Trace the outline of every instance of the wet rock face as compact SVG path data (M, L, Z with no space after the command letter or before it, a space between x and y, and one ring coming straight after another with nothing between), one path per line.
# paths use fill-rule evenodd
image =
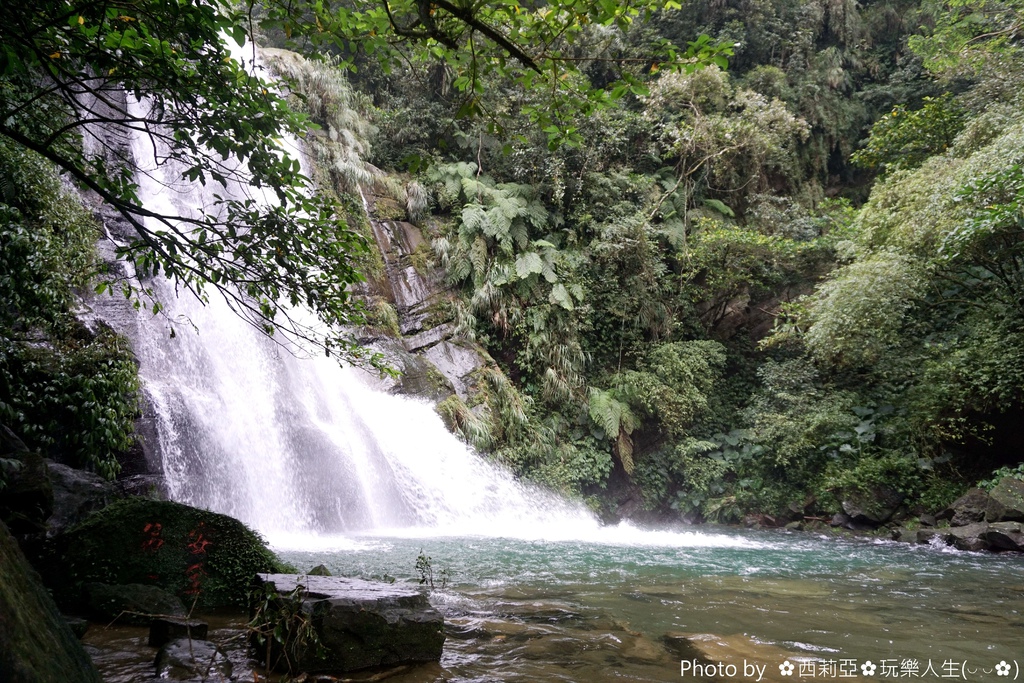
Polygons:
M440 660L445 639L443 616L431 607L424 594L417 590L389 584L337 577L282 574L260 574L256 581L276 594L281 601L287 602L293 594L300 612L306 616L316 632L320 648L311 643L298 646L294 656L298 671L339 673L374 667Z
M104 508L120 496L114 484L93 473L72 468L52 461L48 461L49 476L52 483L54 500L53 513L47 521L47 533L52 536L60 533L83 521L92 513Z
M42 681L59 681L63 683L100 683L100 678L81 645L58 610L53 600L30 567L4 524L0 522L0 681L7 683L36 683Z
M187 681L198 680L203 681L232 680L233 666L225 654L215 645L207 641L184 638L178 638L167 643L159 650L155 663L157 678L163 679Z
M842 502L842 509L856 528L875 528L890 520L899 509L904 499L903 494L889 487L880 486L875 488L866 494L861 493L852 495Z

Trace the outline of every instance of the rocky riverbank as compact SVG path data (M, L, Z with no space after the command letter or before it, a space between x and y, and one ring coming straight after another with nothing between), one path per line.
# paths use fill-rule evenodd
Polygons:
M769 517L763 515L746 517L744 526L762 528L784 528L788 530L830 534L880 537L907 543L951 546L963 551L1024 552L1024 481L1005 476L990 492L980 488L973 488L938 512L912 516L890 500L843 504L844 512L838 513L831 518L809 517L794 520ZM885 511L881 514L864 512L868 509Z

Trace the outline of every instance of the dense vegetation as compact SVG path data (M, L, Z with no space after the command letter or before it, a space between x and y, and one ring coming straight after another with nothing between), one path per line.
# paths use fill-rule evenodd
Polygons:
M589 495L602 507L641 497L646 507L694 519L735 521L750 511L785 518L835 513L844 499L896 495L912 511L933 511L994 470L1019 464L1021 375L1022 122L1018 16L1011 3L696 2L658 15L613 39L596 26L578 37L582 76L590 83L618 82L627 73L635 86L615 105L573 120L575 139L556 147L527 118L546 96L493 78L471 96L482 117L464 118L466 95L451 85L444 70L400 69L385 75L368 65L353 78L379 106L375 164L408 172L429 191L434 253L456 293L452 316L462 334L483 344L501 368L485 370L471 406L452 397L439 408L453 430L528 478ZM657 62L634 59L659 40L682 46L703 40L734 45L730 68L661 71Z
M538 10L511 3L429 3L265 4L245 12L224 3L140 2L110 11L60 2L9 11L0 84L3 242L3 421L40 446L60 445L82 463L112 475L110 453L125 445L133 379L115 339L98 354L69 321L74 289L93 276L88 219L66 196L41 154L120 211L139 237L119 250L145 272L166 272L194 290L227 289L267 331L290 327L281 301L307 304L328 324L365 321L348 292L380 263L367 253L352 189L369 178L360 156L392 174L391 187L406 200L407 215L432 235L432 254L454 292L448 318L492 356L470 405L451 397L438 408L455 432L525 477L588 496L600 507L637 500L650 509L696 519L734 521L749 512L788 516L831 514L850 496L899 495L911 511L933 509L1000 467L1017 467L1024 380L1022 218L1024 117L1018 0L882 0L862 5L840 0L734 0L686 3L552 3ZM173 144L167 157L192 178L225 183L239 173L277 190L279 207L225 201L217 216L146 216L115 147L93 156L82 142L80 89L106 96L97 67L117 85L160 101L138 124L126 107L103 115L123 128L141 127ZM297 94L277 95L228 57L221 30L241 41L259 24L262 40L302 49L323 63L314 71L279 55L276 66ZM278 135L308 129L320 166L317 199L307 199L298 170L276 154ZM350 338L291 329L317 347L359 355ZM102 408L76 412L74 429L54 429L66 405ZM361 122L347 117L355 103L375 120L376 136ZM219 155L243 163L228 172Z

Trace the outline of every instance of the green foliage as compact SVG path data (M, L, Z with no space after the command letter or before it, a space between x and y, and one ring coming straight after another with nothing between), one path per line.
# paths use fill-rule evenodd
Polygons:
M248 320L265 331L286 330L293 341L355 359L365 355L342 328L361 319L350 297L350 286L363 279L352 267L351 257L365 249L365 240L343 224L331 199L310 194L298 161L283 153L282 136L303 134L311 127L308 118L291 110L273 88L232 57L224 36L242 45L250 27L248 14L228 3L143 1L123 8L82 1L5 5L0 29L0 135L8 147L35 150L114 209L135 230L135 240L119 249L119 257L133 262L140 276L164 274L203 297L210 288L221 291ZM272 206L221 192L213 205L192 216L140 206L137 184L127 150L92 136L100 125L113 137L147 136L165 164L181 165L182 180L226 186L236 183L263 188L277 200ZM290 318L288 307L302 304L326 325L319 332ZM119 87L144 103L137 111L118 105L106 94ZM148 294L123 283L124 292L141 302Z
M638 371L626 371L618 377L620 391L643 415L656 417L662 430L674 437L680 437L688 433L692 424L709 409L709 397L720 380L725 363L724 349L720 343L709 340L666 343L653 347Z
M489 450L493 443L491 432L491 426L487 420L479 416L457 395L453 394L438 404L435 409L451 432L476 449L482 451Z
M886 172L903 168L910 169L919 166L928 157L945 153L950 147L966 123L966 112L949 93L937 98L925 97L923 107L912 111L902 104L898 105L873 125L866 146L851 155L851 162L865 168L881 168Z
M415 567L420 576L419 583L429 587L432 591L436 588L445 589L451 577L449 569L445 568L439 571L436 585L432 558L424 553L422 549L417 557Z
M51 456L72 466L92 470L112 480L121 469L117 457L132 445L134 434L134 421L138 414L137 393L138 389L137 366L126 341L106 328L94 337L81 340L72 338L51 346L34 346L0 338L0 420L18 432L29 447L42 449Z
M299 674L299 660L304 653L312 652L314 657L323 657L326 653L311 615L303 610L303 602L307 594L305 586L298 584L293 591L285 595L279 594L272 584L264 583L250 592L248 601L251 617L248 623L248 631L250 640L256 648L262 650L268 677L271 670L284 671L290 674Z
M853 411L855 398L850 392L838 391L823 383L815 367L807 359L798 358L782 361L767 360L759 369L758 373L763 383L763 389L756 395L747 411L747 417L757 441L765 447L767 459L775 466L789 468L798 476L813 472L819 467L826 453L822 446L839 434L852 430L859 421Z
M941 75L949 76L976 75L1013 59L1019 55L1020 47L1016 39L1022 27L1021 18L1024 8L1018 0L934 0L923 4L935 24L927 34L910 36L909 47L923 58L929 69Z
M68 321L68 310L74 306L73 288L85 285L95 268L94 243L99 233L98 228L76 197L64 190L54 169L41 157L0 138L0 175L3 192L0 202L0 318L6 327L29 327L40 325L50 329Z
M658 142L655 152L672 165L675 178L673 192L682 187L689 198L713 191L727 196L738 191L755 192L768 186L770 177L791 178L798 175L795 152L799 142L806 139L809 131L806 122L791 113L781 101L750 90L734 88L727 73L713 67L691 74L665 74L653 83L650 96L644 99L644 117L654 124ZM733 210L717 199L707 198L718 211L727 215Z
M614 443L614 449L626 473L631 475L634 469L632 433L639 423L627 403L619 400L615 396L616 392L609 392L591 387L590 392L589 413L590 417Z
M879 363L906 338L915 305L922 299L928 285L926 267L917 260L894 251L880 251L838 270L819 288L813 301L813 311L809 316L810 327L805 338L808 349L821 362L841 366L870 367Z
M127 342L106 327L92 334L73 318L72 310L78 305L75 290L88 284L96 269L94 243L100 232L76 196L64 189L52 166L39 156L0 138L0 173L5 187L0 209L0 420L14 430L28 445L72 466L90 469L112 480L121 468L116 457L131 447L137 411L137 369Z
M1024 481L1024 462L1014 467L1004 466L992 472L989 478L978 482L976 486L990 492L1001 480L1008 477L1019 480Z
M599 41L586 30L577 35L581 71L568 74L552 99L484 73L459 81L467 62L417 78L410 69L365 77L388 88L378 101L403 107L400 115L385 114L388 138L412 141L416 153L402 167L423 173L442 225L433 247L460 299L454 306L461 331L486 346L524 408L514 421L502 416L496 393L444 406L449 424L523 476L596 496L608 482L638 488L648 507L697 519L734 521L747 511L792 515L801 510L836 511L842 491L864 486L902 488L913 501L933 501L955 488L959 470L943 444L983 432L984 417L1019 406L1021 381L1018 246L1021 131L1012 59L971 92L962 83L941 88L905 50L906 39L923 21L915 0L860 5L850 2L760 0L753 2L696 3L634 25L629 34ZM629 61L663 38L685 46L699 32L735 47L730 70L665 71ZM562 122L541 135L516 121L570 91L623 78L624 72L644 86L583 118L565 109L552 114ZM885 112L856 161L887 171L877 184L847 163L864 131ZM384 139L388 158L401 158L399 143ZM458 107L483 119L444 118ZM617 49L619 64L589 59ZM767 344L757 344L774 320L777 328ZM554 136L580 145L550 148Z

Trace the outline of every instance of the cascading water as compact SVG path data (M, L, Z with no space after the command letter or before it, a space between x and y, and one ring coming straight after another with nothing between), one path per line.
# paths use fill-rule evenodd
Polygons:
M605 531L585 508L538 489L521 485L507 472L486 462L451 435L428 404L374 390L368 375L323 357L299 358L236 315L224 299L214 294L206 305L165 279L147 283L164 307L163 320L142 312L117 326L132 338L147 398L155 414L156 438L146 445L159 457L171 498L235 516L260 530L278 547L339 545L354 534L493 536L554 539L586 538L615 543L736 545L735 538L644 532L628 527ZM181 169L164 160L156 141L141 135L132 141L141 201L155 213L196 216L214 209L218 194L274 201L249 186L210 188L181 180ZM292 142L292 156L301 156Z
M133 339L145 392L156 415L157 441L146 445L160 456L170 496L176 500L230 514L261 530L276 543L294 544L298 538L388 529L431 529L435 532L540 535L597 527L590 514L549 494L521 486L507 473L486 463L448 433L428 404L375 391L358 369L343 369L328 358L298 358L237 316L224 299L214 294L207 305L165 279L147 283L164 307L164 320L140 312L125 331ZM163 159L156 141L141 135L131 142L142 203L156 213L198 216L216 205L215 191L273 201L249 187L210 188L181 180L181 169Z
M151 320L142 320L134 336L142 378L158 417L159 447L171 496L177 500L231 514L257 527L279 544L294 535L334 534L425 526L439 533L536 534L594 525L589 516L552 496L520 486L507 474L487 464L449 434L427 404L373 390L355 369L342 369L329 359L297 359L239 319L219 300L205 306L187 297L175 297L169 283L161 283L159 296L171 301L170 314L189 317L197 329L176 334L173 338Z

